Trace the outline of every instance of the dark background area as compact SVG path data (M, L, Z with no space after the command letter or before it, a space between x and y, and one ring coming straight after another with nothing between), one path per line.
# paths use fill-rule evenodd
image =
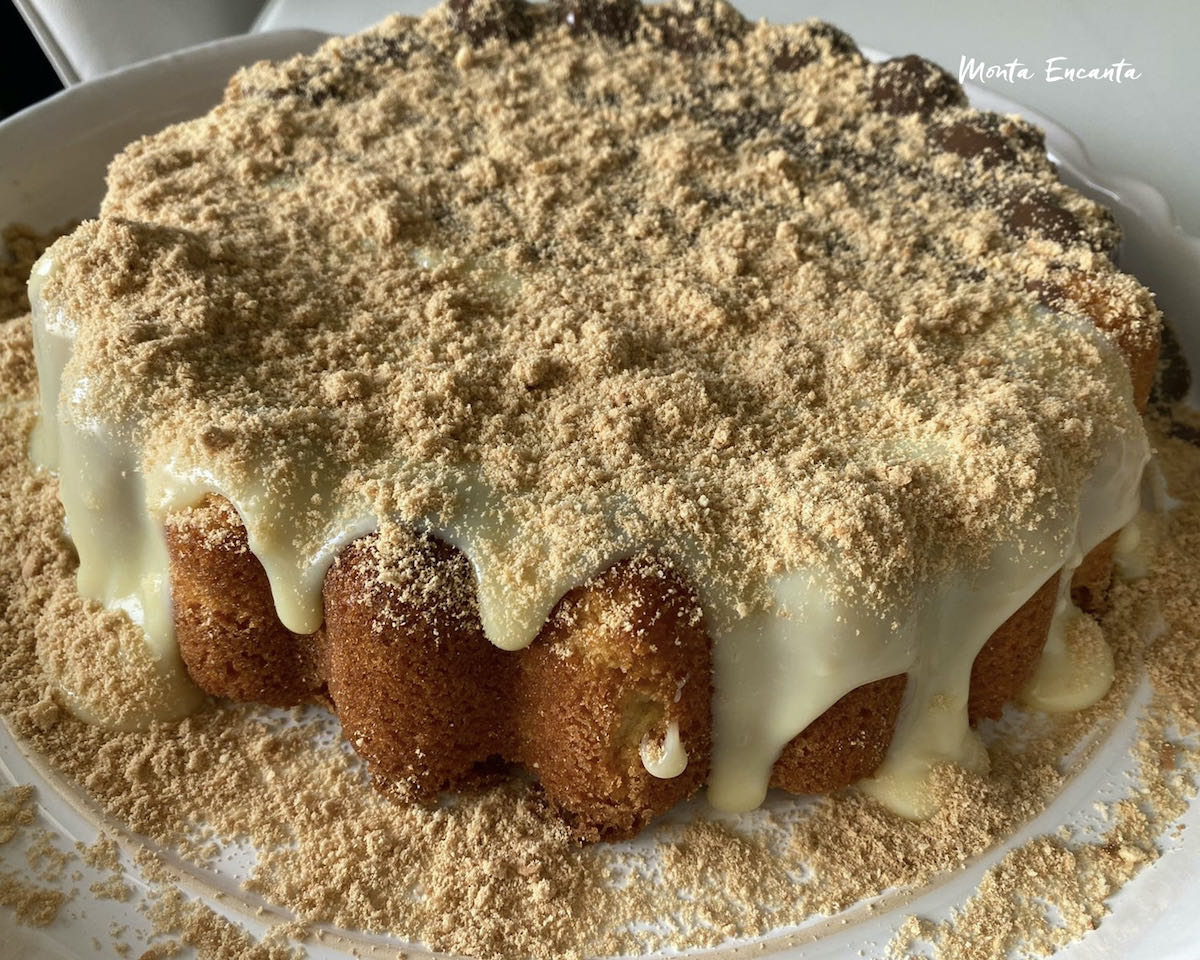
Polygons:
M0 120L58 91L62 85L18 11L10 0L0 0Z

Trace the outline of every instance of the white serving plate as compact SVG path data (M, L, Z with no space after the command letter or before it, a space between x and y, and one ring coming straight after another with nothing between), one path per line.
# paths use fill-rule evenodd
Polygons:
M73 88L0 123L0 223L22 221L43 229L93 214L103 193L103 178L109 159L130 140L178 120L201 114L218 100L227 78L240 65L312 50L324 35L307 31L288 31L213 42L138 65ZM873 912L860 907L832 920L819 920L787 936L789 947L770 936L761 947L781 960L829 960L849 956L880 956L900 921L912 912L938 919L970 896L984 871L1017 842L1086 818L1095 797L1115 790L1136 734L1136 714L1146 692L1144 687L1093 759L1046 811L1005 843L927 889L884 899ZM1162 197L1145 183L1096 171L1078 140L1056 124L988 90L967 87L973 104L984 109L1021 113L1046 130L1048 147L1068 180L1111 206L1126 233L1121 263L1156 290L1183 343L1193 368L1200 371L1200 242L1177 229ZM1189 826L1164 854L1111 901L1113 911L1096 932L1060 953L1064 960L1193 960L1200 955L1200 912L1184 906L1200 904L1200 804L1193 804L1183 820ZM126 904L93 898L86 892L89 884L104 877L85 869L75 885L80 892L50 927L38 931L16 925L12 910L0 908L0 956L81 958L97 956L93 937L108 956L111 924L126 925L134 957L142 950L147 921L136 909L138 896ZM60 835L59 846L94 842L100 829L119 832L120 825L105 821L81 792L27 753L0 724L0 782L36 784L39 825ZM287 915L239 893L238 883L245 861L234 853L206 876L191 870L184 887L258 934ZM346 940L308 947L313 958L345 958L353 948L360 955L395 956L399 941L348 934ZM0 870L28 872L21 842L0 846ZM150 889L131 865L128 874L141 896ZM1193 383L1192 402L1200 401L1200 384ZM730 956L726 949L699 956Z

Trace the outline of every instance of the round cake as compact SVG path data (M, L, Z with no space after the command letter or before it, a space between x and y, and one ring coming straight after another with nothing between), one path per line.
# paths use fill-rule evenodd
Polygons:
M101 213L48 250L30 280L42 407L33 456L58 474L82 595L129 614L128 655L104 653L141 693L115 705L62 685L63 702L95 722L131 724L184 715L206 694L277 705L328 703L383 790L419 803L525 771L581 840L624 838L702 787L719 810L753 809L773 786L801 794L857 784L902 815L924 816L937 804L923 787L936 764L987 765L972 724L1019 696L1047 710L1080 707L1102 695L1112 674L1101 645L1076 642L1084 611L1102 607L1117 533L1134 516L1148 445L1140 422L1158 353L1158 316L1149 293L1111 262L1119 233L1106 210L1060 183L1037 130L1018 118L973 111L955 79L918 56L871 63L828 23L752 24L721 2L454 0L418 19L397 17L305 56L238 72L214 111L132 144L113 161Z

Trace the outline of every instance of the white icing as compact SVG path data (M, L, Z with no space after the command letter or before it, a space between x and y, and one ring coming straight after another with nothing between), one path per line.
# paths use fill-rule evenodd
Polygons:
M449 521L439 525L427 524L437 536L459 549L471 562L477 581L480 618L486 637L503 650L520 650L532 643L558 601L569 590L610 566L626 551L621 550L584 566L551 563L546 544L536 531L521 529L494 499L481 479L464 477L458 485L457 508ZM504 545L520 539L523 547L519 564L510 561ZM509 585L514 574L521 588L515 591Z
M917 657L918 633L910 617L894 629L890 621L832 602L826 584L812 574L798 572L783 577L774 587L779 609L742 618L725 630L715 629L713 657L715 695L713 705L714 744L708 796L714 806L727 812L757 808L765 797L772 767L784 746L845 693L862 684L905 672Z
M63 369L69 359L76 328L62 312L49 310L40 296L41 287L51 272L52 262L43 257L36 266L30 283L35 357L38 366L41 410L30 450L37 463L59 474L59 495L79 561L77 581L80 594L113 609L123 610L142 630L152 666L169 688L165 715L178 716L195 707L201 697L183 667L175 642L166 547L161 523L148 513L146 492L137 463L137 452L127 431L71 417L72 404L83 399L89 385L83 380L72 382L69 393L62 390ZM110 714L103 704L90 705L80 691L64 690L66 702L87 721ZM128 656L120 661L130 670L143 669L146 659Z
M655 743L649 733L643 738L639 750L641 761L647 772L658 779L672 779L682 774L687 767L688 756L681 739L678 724L673 721L668 725L664 738L661 743Z
M878 611L840 599L849 592L835 589L838 571L792 570L771 584L775 609L741 616L737 600L706 581L697 558L678 558L700 595L713 641L714 720L709 799L722 810L744 810L758 805L765 795L773 765L784 745L848 691L874 680L907 672L905 699L886 761L865 789L898 812L919 817L934 807L923 786L931 767L942 760L982 768L987 754L966 720L971 664L990 635L1060 568L1071 565L1132 517L1149 446L1128 392L1128 377L1119 354L1089 325L1042 311L1011 322L1074 326L1093 338L1110 375L1127 383L1119 434L1104 452L1074 511L1045 504L1043 524L996 548L984 570L951 573ZM220 474L220 466L167 457L145 476L130 431L77 417L75 399L89 386L80 380L63 383L74 331L69 319L46 305L39 294L54 262L43 257L31 285L42 407L34 455L47 468L58 469L68 524L80 555L79 591L127 613L145 628L148 645L163 665L187 684L174 644L162 519L214 492L230 500L245 524L250 548L265 568L278 614L287 629L309 634L322 624L322 583L328 567L345 544L377 527L377 519L359 503L339 502L330 489L292 484L287 500L244 478ZM476 573L481 618L487 638L504 649L517 650L532 642L560 596L637 546L615 536L610 556L549 557L533 532L515 527L482 481L464 472L450 483L457 505L446 518L428 518L426 527L464 552ZM662 758L643 743L642 760L653 775L687 760L681 743L675 751L669 735ZM928 439L913 443L912 456L943 459L954 452ZM316 498L328 507L323 515L301 507Z
M1097 703L1109 690L1115 675L1113 652L1098 625L1071 601L1071 578L1089 548L1079 542L1064 568L1053 618L1037 670L1020 697L1027 705L1052 713L1077 711ZM1114 550L1114 575L1126 581L1149 576L1162 515L1171 506L1161 474L1154 463L1143 474L1141 497L1142 507L1120 530Z
M1120 578L1128 580L1140 579L1149 576L1155 553L1162 518L1161 514L1143 509L1120 533L1114 551L1114 571Z
M53 309L44 303L41 291L53 268L55 261L43 255L36 263L29 280L29 297L33 319L33 344L35 360L38 372L40 416L33 432L31 454L35 462L51 470L58 470L58 441L59 435L57 410L58 400L61 391L63 371L70 357L77 330L72 320L61 309Z
M1021 694L1022 700L1030 706L1051 713L1072 712L1091 706L1100 700L1110 689L1115 673L1113 653L1098 625L1070 601L1069 578L1064 574L1063 581L1067 586L1065 600L1060 591L1060 597L1037 671Z

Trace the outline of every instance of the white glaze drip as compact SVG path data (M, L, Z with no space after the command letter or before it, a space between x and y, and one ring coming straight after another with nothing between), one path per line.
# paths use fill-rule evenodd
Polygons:
M480 478L464 475L457 485L456 508L448 522L426 524L434 534L459 549L471 562L477 582L480 618L485 634L491 642L506 650L521 650L533 642L558 601L566 592L612 565L627 551L624 547L591 562L558 565L550 562L547 546L535 530L521 529L495 499ZM516 541L522 542L521 562L514 564L505 545ZM509 586L514 575L519 580L519 590Z
M639 748L640 759L646 771L656 778L663 779L672 779L682 774L687 767L688 756L681 739L678 724L672 721L668 726L664 737L660 743L654 742L649 733L643 738Z
M1088 552L1132 519L1139 508L1141 476L1150 456L1149 445L1129 393L1124 400L1122 431L1103 452L1081 494L1075 516L1055 516L1048 510L1047 523L1017 543L998 546L990 565L972 580L946 583L920 626L925 636L920 655L935 665L915 663L887 758L873 777L862 784L864 790L901 815L919 818L930 816L939 806L927 788L929 773L936 763L951 762L976 771L987 767L986 750L967 722L970 670L976 656L993 633L1058 570L1062 569L1056 615L1061 628L1064 604L1070 605L1070 578ZM1075 676L1068 665L1064 631L1061 652L1051 629L1040 672L1043 692Z
M1114 569L1117 576L1127 580L1140 579L1149 576L1161 531L1162 514L1151 510L1143 509L1121 532L1114 550Z
M918 633L911 617L898 625L832 601L826 584L812 574L798 571L783 578L775 584L776 611L759 613L734 621L729 629L715 631L713 653L715 696L713 705L714 743L708 795L713 806L726 811L741 811L756 808L766 796L771 769L784 746L846 692L865 683L905 672L917 657Z
M1098 625L1069 600L1069 579L1064 576L1064 582L1068 584L1065 599L1061 596L1047 636L1046 644L1037 671L1021 695L1021 699L1030 706L1051 713L1061 713L1077 711L1097 703L1110 689L1115 673L1113 653Z
M136 450L129 433L98 422L77 421L70 415L71 403L82 399L90 385L82 381L73 382L69 392L62 390L63 371L69 359L76 329L64 313L47 308L39 294L53 264L44 258L36 265L30 283L35 359L38 364L41 410L32 440L31 454L42 467L56 470L68 530L79 558L77 584L81 595L123 612L141 628L150 658L129 656L119 659L131 672L151 668L157 673L145 683L166 683L170 692L163 700L171 705L161 719L184 715L197 705L201 696L187 675L175 644L166 547L161 523L149 514ZM110 714L105 704L90 704L79 690L63 690L67 704L87 721Z

